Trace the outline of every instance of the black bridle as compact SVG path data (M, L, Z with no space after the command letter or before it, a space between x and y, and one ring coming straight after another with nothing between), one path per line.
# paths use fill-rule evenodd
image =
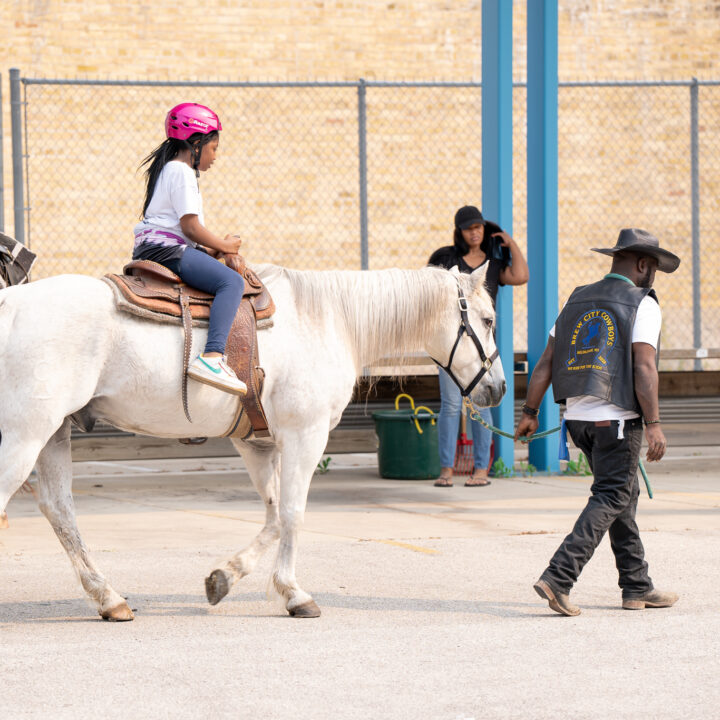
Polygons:
M436 365L445 370L458 387L463 397L468 397L482 378L488 371L499 354L498 349L489 357L485 354L482 344L472 328L468 316L468 301L458 283L458 305L461 317L460 326L446 366L432 358ZM454 356L461 339L464 334L468 335L473 342L479 354L482 363L482 367L467 387L463 388L451 368Z

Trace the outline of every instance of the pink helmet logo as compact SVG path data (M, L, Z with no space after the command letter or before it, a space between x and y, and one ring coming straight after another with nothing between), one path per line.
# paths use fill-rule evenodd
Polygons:
M183 103L174 107L168 112L165 123L166 137L175 139L186 140L192 135L198 132L204 134L222 130L222 126L216 113L207 107L196 103Z

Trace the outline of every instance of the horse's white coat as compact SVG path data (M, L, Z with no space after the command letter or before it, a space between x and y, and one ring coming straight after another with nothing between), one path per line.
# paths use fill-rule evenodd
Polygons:
M37 464L40 507L63 544L84 588L105 618L131 619L132 611L93 564L77 529L71 493L70 416L82 425L90 418L103 419L122 429L162 437L221 436L233 418L237 400L226 393L189 381L189 404L194 423L185 420L181 403L182 328L144 321L116 310L110 288L104 282L84 276L60 276L0 291L0 500L0 512ZM272 294L277 307L273 327L259 333L259 359L266 373L263 403L273 435L272 441L236 442L253 483L266 505L266 524L251 544L216 570L224 574L228 587L251 571L268 546L281 539L271 583L283 597L288 611L315 606L311 597L300 588L295 577L298 528L303 519L309 485L332 428L338 423L362 368L385 355L401 355L421 350L446 363L460 324L456 290L459 282L469 299L469 319L488 356L494 351L492 302L483 287L484 271L458 277L436 268L366 272L299 272L265 265L257 269ZM506 386L499 358L473 392L473 400L480 406L499 404ZM480 357L467 337L462 338L452 368L462 383L468 384L480 369ZM205 342L205 331L194 329L195 351Z

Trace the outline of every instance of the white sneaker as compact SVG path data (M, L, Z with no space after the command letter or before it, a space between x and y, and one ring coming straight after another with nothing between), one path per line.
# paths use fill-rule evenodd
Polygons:
M188 376L202 383L207 384L232 394L243 396L247 394L247 385L238 379L234 372L226 363L225 357L206 357L200 354L195 359L188 368Z

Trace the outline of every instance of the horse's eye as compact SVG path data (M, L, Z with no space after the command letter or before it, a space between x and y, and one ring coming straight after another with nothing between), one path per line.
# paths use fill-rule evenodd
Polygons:
M483 321L484 325L489 329L493 328L493 319L491 318L484 318Z

